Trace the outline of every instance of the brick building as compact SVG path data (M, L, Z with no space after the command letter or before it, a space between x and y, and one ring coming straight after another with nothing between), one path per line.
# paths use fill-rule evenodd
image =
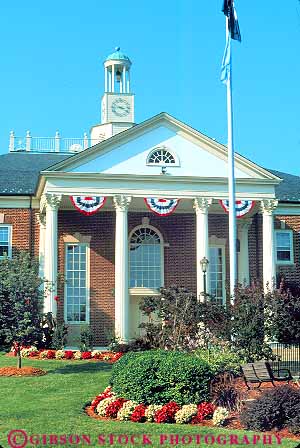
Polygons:
M228 199L227 162L227 148L167 114L162 113L140 124L134 124L134 97L130 89L130 60L119 48L105 60L105 90L101 105L101 123L92 127L90 138L86 135L81 139L61 139L58 132L54 139L37 139L27 133L25 141L20 141L11 132L9 153L0 156L0 256L27 249L31 254L39 257L41 274L54 286L45 299L45 311L51 311L66 321L70 329L69 344L74 341L81 324L90 324L95 335L97 345L104 346L114 331L123 341L138 335L141 318L138 306L141 296L157 294L159 286L176 284L189 288L200 297L203 290L203 276L199 261L205 256L209 260L208 289L218 303L224 303L226 284L229 280L228 215L219 201ZM263 168L237 154L235 158L237 199L246 201L250 204L248 213L238 219L238 281L248 283L255 278L272 285L277 273L283 273L292 282L300 281L299 249L300 213L300 177ZM158 215L158 198L179 199L176 209L166 217ZM80 197L97 198L88 200L87 204L104 203L95 214L85 215L78 208L85 206ZM63 273L66 281L57 285L57 273ZM151 211L144 199L154 198ZM164 204L172 209L172 201Z

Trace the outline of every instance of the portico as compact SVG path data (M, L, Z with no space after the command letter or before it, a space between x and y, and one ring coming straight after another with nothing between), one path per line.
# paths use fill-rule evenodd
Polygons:
M158 294L158 289L147 284L147 276L137 282L137 287L130 283L132 272L130 268L131 256L131 243L129 236L135 227L144 228L151 227L164 239L161 266L162 278L166 284L172 276L168 271L181 259L181 267L186 263L181 258L186 258L190 271L180 277L180 285L185 286L192 282L188 277L195 277L191 284L196 284L196 290L199 300L203 300L203 276L200 265L201 257L206 256L211 262L208 272L208 291L215 295L218 302L225 301L225 285L228 280L228 228L216 230L216 222L227 224L229 218L222 209L217 197L199 196L180 198L180 203L171 220L178 218L191 223L192 232L184 237L191 249L182 252L180 245L176 248L176 238L171 242L173 255L169 256L170 246L169 237L171 217L159 217L149 214L141 197L132 195L129 190L127 194L117 194L107 197L106 205L97 213L101 214L110 213L115 224L115 230L111 229L110 235L113 242L114 260L114 275L108 280L114 297L114 331L119 340L127 341L138 334L139 314L137 310L140 296ZM66 270L66 244L82 244L82 237L79 232L74 232L74 225L68 235L64 234L65 243L62 250L58 244L59 234L58 215L67 211L69 215L75 216L83 222L92 219L81 215L72 207L69 196L74 192L70 190L70 194L44 193L41 199L41 214L45 219L45 226L41 224L40 261L44 268L45 276L51 286L47 292L45 311L57 312L57 288L58 258L64 259L63 264ZM263 248L264 258L262 275L265 283L273 281L275 274L275 263L273 237L273 211L276 205L274 199L258 201L250 217L238 220L239 256L239 282L248 283L250 279L249 266L249 229L255 214L263 214ZM99 227L97 236L91 232L85 236L91 255L94 238L101 238L102 229ZM94 320L86 314L92 305L85 303L86 320L71 321L68 325L75 326ZM64 297L58 305L64 307L68 305L68 289L64 287ZM98 274L96 270L86 269L90 276ZM133 227L131 222L133 218L138 225ZM170 257L171 262L165 263L166 257ZM64 311L64 315L67 321L68 314ZM87 284L91 284L91 279L87 279ZM97 195L105 195L97 191ZM181 281L186 277L186 282ZM86 296L88 301L89 291ZM87 264L92 262L87 260ZM163 286L163 282L158 286Z

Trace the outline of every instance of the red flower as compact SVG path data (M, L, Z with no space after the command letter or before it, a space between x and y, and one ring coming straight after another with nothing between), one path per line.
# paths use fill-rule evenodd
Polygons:
M58 302L59 302L60 298L59 300L59 296L56 295L54 298L55 301Z
M68 350L66 351L65 352L65 356L64 354L65 359L72 359L73 357L73 351L69 350Z
M37 357L39 354L39 352L30 352L29 355L29 357Z
M55 357L55 355L56 351L54 350L48 350L47 355L47 359L54 359Z
M93 401L92 400L91 404L92 409L94 412L97 406L100 402L101 401L106 398L110 398L112 395L111 387L107 387L104 392L101 394L95 397Z
M191 423L192 424L196 424L200 423L204 420L210 417L212 417L213 413L216 408L212 403L204 402L203 402L197 406L198 410L198 411L197 415L192 418Z
M119 360L123 355L123 354L122 352L118 352L114 354L112 358L112 362L115 362Z
M25 298L25 302L27 306L28 305L30 304L30 298Z
M143 404L139 404L141 405L136 406L131 416L131 421L135 422L139 422L141 423L145 422L146 418L145 416L145 412L147 408L148 407Z
M122 398L118 398L118 399L109 404L106 409L106 417L112 418L116 418L117 416L118 411L122 408L123 404L128 400Z
M89 351L85 352L82 352L82 359L91 359L92 355L91 357L91 352Z
M155 419L154 419L156 423L174 423L175 421L175 416L176 412L180 409L180 406L175 402L170 402L165 405L159 410L155 413Z

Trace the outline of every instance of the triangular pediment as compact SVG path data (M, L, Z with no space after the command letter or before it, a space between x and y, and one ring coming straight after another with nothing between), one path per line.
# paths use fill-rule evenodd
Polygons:
M161 175L163 166L149 163L149 154L157 148L164 148L174 155L176 162L166 166L166 175L173 176L216 178L224 178L228 177L227 148L219 143L170 116L166 113L162 113L80 153L52 167L49 171L73 173L96 173L118 175ZM279 180L276 176L237 154L235 158L235 177L243 179L260 179Z

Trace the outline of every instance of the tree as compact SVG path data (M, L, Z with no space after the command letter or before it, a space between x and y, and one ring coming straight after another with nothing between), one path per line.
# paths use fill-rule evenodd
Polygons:
M266 296L265 303L266 325L266 329L269 339L280 343L291 344L300 344L300 305L299 288L289 288L282 278L279 290L270 291Z
M192 339L196 337L198 330L198 324L199 304L195 295L184 288L174 286L160 289L160 296L144 297L140 305L140 309L148 318L148 323L141 324L140 327L146 330L146 342L150 348L159 348L175 350L179 348L185 348Z
M41 323L42 317L43 295L41 288L43 281L38 275L39 269L38 262L31 259L29 254L25 252L20 252L12 258L5 258L0 261L0 343L5 347L14 346L18 357L18 367L21 368L21 346L40 342L42 337Z

